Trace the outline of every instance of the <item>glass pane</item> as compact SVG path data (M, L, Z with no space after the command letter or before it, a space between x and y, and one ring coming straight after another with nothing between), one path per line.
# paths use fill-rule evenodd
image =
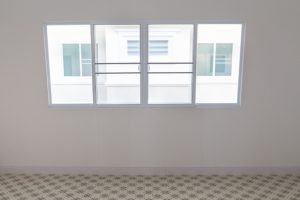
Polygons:
M140 25L96 25L95 28L96 53L96 62L101 63L109 63L130 62L140 62L139 48L140 46Z
M198 27L197 43L198 48L197 57L197 67L196 90L196 103L237 103L238 101L239 80L240 60L242 30L242 24L199 24ZM211 47L204 47L203 44L214 44L216 49L214 49L215 52L213 66L212 65L213 70L211 74L211 57L207 60L202 55L211 51Z
M138 74L98 74L97 77L97 103L100 104L139 104L140 102L140 75Z
M138 69L140 68L138 64L97 64L96 67L96 72L137 72L141 71Z
M82 68L82 76L92 76L92 64L91 49L91 45L89 44L81 44L81 60L82 64L81 62Z
M63 55L64 71L64 75L67 76L80 76L80 65L79 48L79 44L63 44Z
M92 87L92 77L84 77L80 76L80 61L79 44L86 44L90 45L90 25L47 25L48 49L48 54L50 78L51 92L51 98L52 104L89 104L93 102Z
M192 74L149 74L149 84L148 103L151 104L176 104L191 103L191 90Z
M139 56L140 54L140 42L137 40L127 40L127 54L130 56Z
M193 67L192 64L148 64L148 71L151 72L191 72L193 71L192 68Z
M192 50L193 36L192 38L193 32L193 25L149 25L149 35L148 50L148 54L149 62L192 62Z
M84 59L92 59L91 54L91 45L89 44L81 44L81 58Z
M197 75L206 76L211 76L213 73L213 68L214 50L214 44L208 43L201 43L197 45Z
M167 56L169 51L169 43L168 45L169 41L167 40L150 40L149 43L149 55L154 56Z
M231 74L232 58L232 54L233 44L224 44L218 43L217 45L216 43L216 48L215 73L216 76L230 76Z
M82 76L92 76L92 65L90 64L82 64Z

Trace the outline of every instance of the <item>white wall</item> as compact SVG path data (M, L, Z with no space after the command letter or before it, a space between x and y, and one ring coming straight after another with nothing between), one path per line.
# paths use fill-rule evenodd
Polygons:
M300 106L299 78L300 70L299 41L300 29L298 20L300 16L300 0L254 0L230 0L224 1L182 0L126 0L122 1L112 0L77 1L65 0L40 1L36 0L21 1L11 0L1 0L0 7L0 167L8 166L107 167L266 167L300 167ZM247 24L242 106L238 108L202 109L186 108L132 108L87 110L89 109L52 109L47 107L47 88L42 25L46 22L97 20L176 20L244 20Z

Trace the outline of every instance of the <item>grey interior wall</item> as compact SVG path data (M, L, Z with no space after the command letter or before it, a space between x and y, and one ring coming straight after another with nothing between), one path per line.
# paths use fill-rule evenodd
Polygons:
M300 119L300 96L299 87L300 61L299 50L300 42L299 38L300 0L228 0L224 1L216 0L122 0L88 0L84 1L62 0L29 0L25 1L9 0L0 0L0 7L0 166L79 166L94 167L98 166L131 167L246 167L291 167L300 166ZM237 108L200 109L190 108L140 108L90 109L56 109L48 108L45 60L44 61L43 23L50 22L101 20L244 20L246 24L246 38L242 106Z

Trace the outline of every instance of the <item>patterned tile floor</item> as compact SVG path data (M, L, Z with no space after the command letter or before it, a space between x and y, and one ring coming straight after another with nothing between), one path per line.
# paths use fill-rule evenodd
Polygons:
M66 175L19 175L5 174L0 176L0 199L3 200L97 200L245 200L300 200L300 177L288 175L284 176L278 176L274 175L270 176L206 176L108 176L100 176L96 175L90 176L80 175L76 176Z

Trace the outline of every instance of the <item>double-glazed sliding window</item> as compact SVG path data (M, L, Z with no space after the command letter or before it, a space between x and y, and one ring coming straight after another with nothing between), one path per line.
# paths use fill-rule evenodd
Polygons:
M192 104L192 85L193 63L193 25L148 25L148 52L147 69L148 91L148 104ZM167 55L155 54L151 52L151 41L160 40L163 39L168 40L168 49L169 53Z
M95 44L95 67L96 89L97 104L140 104L140 91L141 71L140 69L141 65L140 52L133 55L128 55L128 41L136 41L135 46L139 50L140 42L140 25L96 25L94 30Z
M49 98L50 104L57 105L73 104L102 105L164 105L168 104L179 105L185 105L229 103L234 104L239 103L240 90L239 85L240 81L242 40L242 24L143 24L121 25L46 25L46 40L49 82Z

